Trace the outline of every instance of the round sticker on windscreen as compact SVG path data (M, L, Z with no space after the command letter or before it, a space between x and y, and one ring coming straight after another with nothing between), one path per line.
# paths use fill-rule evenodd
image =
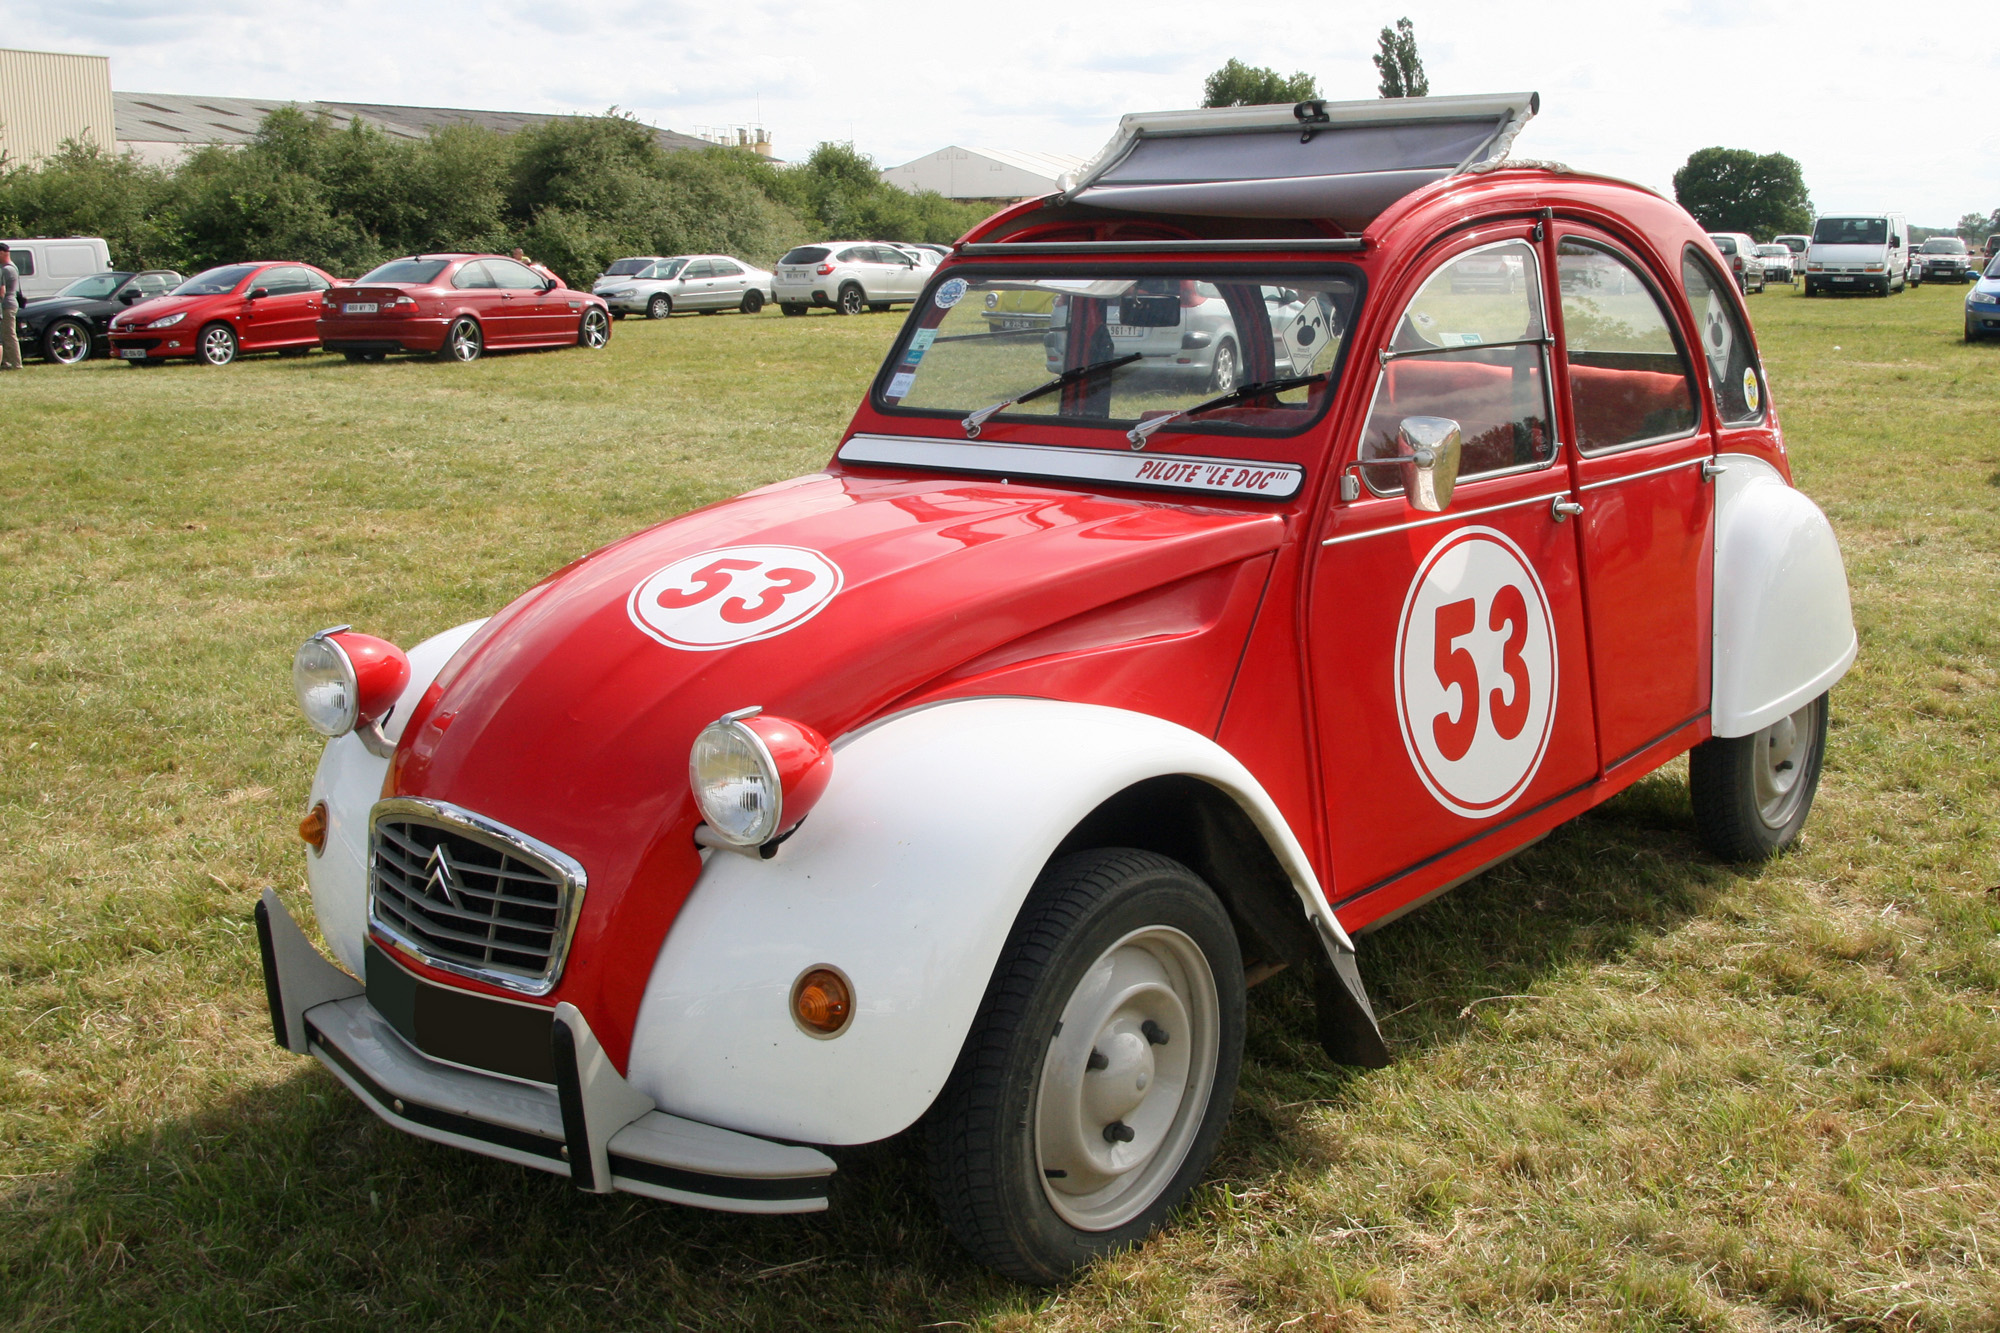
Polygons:
M1760 389L1754 368L1746 367L1743 372L1742 379L1743 395L1747 412L1754 413L1760 409Z
M949 309L958 303L966 293L968 284L961 278L951 278L940 286L934 297L934 304L941 309Z

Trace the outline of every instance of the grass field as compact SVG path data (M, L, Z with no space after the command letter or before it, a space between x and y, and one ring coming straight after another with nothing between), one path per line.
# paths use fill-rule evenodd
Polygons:
M1800 850L1749 874L1702 858L1678 764L1433 907L1364 940L1361 958L1398 1061L1380 1073L1335 1070L1313 1047L1302 994L1284 977L1252 993L1251 1047L1232 1124L1210 1178L1166 1233L1052 1294L1015 1287L968 1265L934 1220L915 1149L900 1141L842 1154L831 1212L806 1219L738 1220L623 1196L580 1196L554 1178L420 1142L383 1127L322 1070L270 1044L249 911L264 884L306 915L295 823L318 749L289 697L289 654L304 633L347 619L406 643L491 609L573 556L649 521L822 463L896 325L888 316L624 321L606 351L495 357L469 367L262 359L226 368L36 367L0 381L0 1328L18 1329L1457 1328L2000 1328L2000 759L2000 348L1958 342L1961 288L1928 287L1889 300L1806 301L1781 288L1750 300L1801 483L1834 517L1847 556L1863 653L1835 697L1830 766Z

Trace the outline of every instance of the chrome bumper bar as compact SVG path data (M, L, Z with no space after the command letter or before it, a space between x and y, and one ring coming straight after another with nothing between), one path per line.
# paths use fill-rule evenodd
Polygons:
M556 1084L551 1088L442 1064L414 1049L369 1005L361 983L328 961L315 949L273 893L267 889L255 910L267 993L277 1042L291 1051L315 1056L380 1118L412 1135L561 1175L592 1192L622 1191L722 1211L771 1214L824 1210L833 1161L815 1149L766 1140L664 1113L618 1074L575 1007L558 1004L552 1031Z

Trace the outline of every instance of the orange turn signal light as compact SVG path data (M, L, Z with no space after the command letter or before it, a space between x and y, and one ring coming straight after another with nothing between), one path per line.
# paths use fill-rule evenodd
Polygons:
M323 853L328 827L327 807L323 801L316 803L298 825L298 836L317 854Z
M836 1036L846 1028L852 1016L852 989L846 978L836 970L825 967L815 967L802 974L793 987L792 1010L795 1020L809 1035L822 1038Z

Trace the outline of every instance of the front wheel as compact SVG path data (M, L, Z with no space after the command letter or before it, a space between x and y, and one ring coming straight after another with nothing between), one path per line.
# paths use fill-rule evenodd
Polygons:
M783 315L790 317L798 317L806 315L808 311L808 306L801 303L781 303L780 308Z
M646 315L648 319L657 320L669 317L672 312L672 302L670 297L662 292L652 296L648 301L646 309Z
M1975 327L1974 319L1968 314L1965 319L1963 340L1967 343L1973 343L1979 341L1983 335L1981 330Z
M440 359L462 363L467 363L477 360L483 352L483 334L477 321L469 316L460 316L451 324L439 353Z
M765 303L762 292L751 290L745 293L739 307L742 313L749 315L759 314Z
M206 364L219 367L229 364L236 358L239 348L237 337L226 325L212 324L203 329L198 338L197 349L201 360Z
M1749 736L1710 739L1695 748L1690 754L1690 789L1698 836L1711 853L1728 862L1756 862L1768 859L1794 843L1809 813L1822 769L1828 726L1827 696L1823 694L1788 716Z
M1036 1284L1059 1281L1090 1260L1143 1240L1188 1193L1212 1157L1233 1103L1244 1033L1244 973L1230 918L1209 887L1182 864L1151 852L1102 848L1070 855L1049 867L1032 890L997 967L952 1077L925 1123L931 1182L941 1211L958 1240L980 1261L1012 1278Z
M51 324L45 331L42 339L43 355L50 361L66 365L76 364L88 359L93 353L93 340L88 328L78 321L71 319L60 319Z
M591 349L599 349L607 345L610 335L610 322L606 311L594 307L586 310L580 320L577 342L579 346Z

